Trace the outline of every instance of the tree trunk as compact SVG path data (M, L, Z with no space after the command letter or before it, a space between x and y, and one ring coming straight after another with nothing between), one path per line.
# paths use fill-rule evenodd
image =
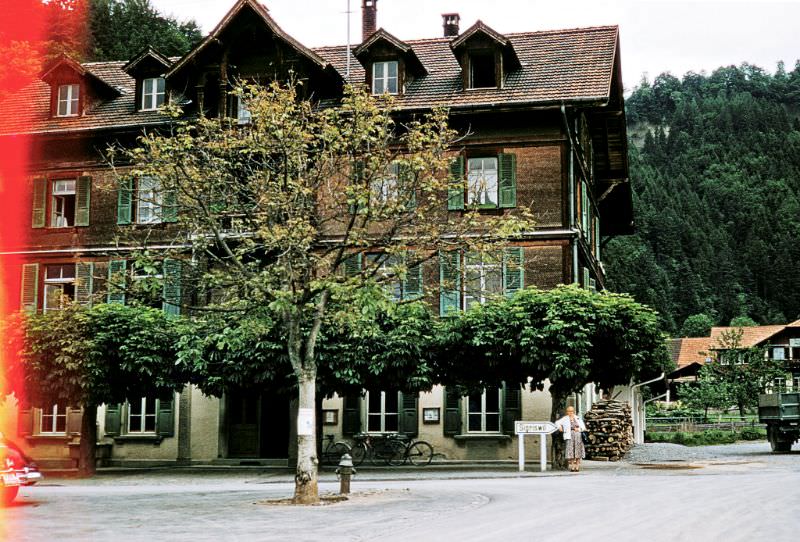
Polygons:
M79 455L78 472L80 477L90 477L94 475L96 470L96 453L97 431L97 405L84 406L81 422L81 432L79 450Z
M298 422L299 422L304 412L310 412L312 416L312 424L304 429L310 429L310 435L301 434L304 428L298 423L297 448L297 463L295 481L295 492L293 500L294 504L315 504L319 502L317 466L318 468L316 425L313 420L315 411L316 379L316 372L311 369L305 369L298 377Z
M742 402L741 401L738 405L739 412L740 414L740 418L745 421L746 415L746 405Z
M567 463L565 455L565 446L563 436L559 430L552 434L552 470L567 470ZM551 395L551 421L556 421L565 414L567 395L554 391L551 387L550 391Z

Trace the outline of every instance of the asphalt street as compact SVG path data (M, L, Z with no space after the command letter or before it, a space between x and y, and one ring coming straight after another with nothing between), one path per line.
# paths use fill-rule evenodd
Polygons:
M795 541L800 531L800 452L773 456L764 442L690 449L657 447L638 449L626 463L589 463L583 473L537 474L534 469L520 477L510 468L406 470L376 470L359 473L353 484L354 496L347 502L309 508L263 503L291 495L291 474L280 471L208 471L194 469L105 474L90 480L46 480L42 485L24 489L15 505L0 512L0 538L11 541L162 541L204 540L227 541L494 541L603 540L626 541ZM333 493L338 488L332 474L325 473L321 487L324 493Z

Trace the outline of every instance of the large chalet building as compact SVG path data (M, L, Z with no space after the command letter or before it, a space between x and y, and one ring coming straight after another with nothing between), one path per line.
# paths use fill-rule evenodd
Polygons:
M59 310L64 295L80 302L124 302L124 296L106 288L107 277L125 270L133 249L125 233L146 227L155 233L180 226L152 197L158 180L143 178L121 187L101 156L110 143L134 144L138 134L168 124L158 108L166 102L180 100L187 115L230 116L247 123L248 112L229 92L237 78L256 78L263 82L298 77L312 99L336 104L347 84L366 84L374 94L394 94L398 117L412 116L442 105L449 108L451 125L467 135L457 157L462 176L479 171L490 187L482 213L505 214L524 207L533 211L537 226L511 242L521 266L512 281L509 269L487 268L463 255L453 264L458 275L452 285L439 287L440 263L431 261L420 276L443 312L461 309L485 297L464 289L471 280L499 294L511 284L546 288L573 282L588 288L604 289L603 247L608 238L633 232L618 28L614 26L503 34L479 21L462 31L458 14L443 15L443 36L405 42L377 26L377 0L362 0L363 40L352 46L308 48L284 32L259 1L238 0L216 28L183 58L168 58L149 48L131 60L81 63L65 57L51 64L37 81L0 105L0 137L30 136L35 145L29 175L30 235L23 244L1 255L4 266L13 255L21 281L19 307L28 311ZM101 408L98 419L101 450L109 464L136 464L284 460L290 455L292 403L272 396L231 391L220 398L207 397L189 385L170 402L150 397ZM510 436L514 419L549 419L550 399L545 392L499 389L464 398L439 387L416 397L372 389L360 397L325 400L322 433L347 436L359 431L409 433L429 441L449 459L502 459L516 457ZM19 410L18 438L43 465L69 464L79 439L80 412L67 404ZM163 307L172 314L181 311L181 287L165 289ZM461 212L471 193L442 198L442 207L453 213ZM592 404L592 393L574 398L580 409ZM178 268L164 263L165 284ZM158 249L158 239L150 238L150 247Z

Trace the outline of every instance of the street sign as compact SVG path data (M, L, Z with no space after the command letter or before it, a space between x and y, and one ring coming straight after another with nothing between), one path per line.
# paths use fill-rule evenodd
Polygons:
M552 422L546 421L515 421L515 433L519 435L522 434L550 434L556 431L557 427Z

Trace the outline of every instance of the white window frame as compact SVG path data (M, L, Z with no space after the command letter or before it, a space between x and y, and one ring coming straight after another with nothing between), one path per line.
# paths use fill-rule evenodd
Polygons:
M364 399L365 422L364 426L367 432L372 434L385 433L398 433L400 426L400 407L398 393L394 391L387 392L383 391L379 392L372 392L366 391ZM380 402L380 412L376 412L370 411L370 393L380 393L381 397ZM390 412L386 410L386 401L387 393L393 394L397 402L397 411ZM387 425L386 422L387 416L395 416L397 429L393 430L386 430ZM380 421L380 430L370 429L370 417L379 417Z
M59 85L57 92L56 117L65 117L78 116L79 111L80 85L78 84L67 84L63 85Z
M165 79L160 77L156 77L154 78L147 78L142 81L141 100L141 111L156 111L165 102ZM150 104L148 107L148 98L150 100Z
M503 279L502 261L498 259L493 261L489 261L489 256L485 254L468 252L464 254L464 271L463 306L467 311L473 304L483 304L502 295ZM490 273L497 273L496 278L498 282L498 291L490 291L487 286L489 282L489 277ZM478 278L478 289L473 288L476 281L472 280L472 274L477 274Z
M158 430L158 414L160 403L159 399L148 398L146 396L141 398L138 402L141 407L141 414L135 415L140 418L138 430L132 429L131 419L132 415L131 402L126 402L126 431L128 434L143 435L150 435L157 434ZM153 430L149 431L145 430L147 418L153 418ZM153 410L152 414L147 414L147 403L148 399L153 400Z
M469 158L467 161L467 204L495 208L499 207L499 161L497 156L492 157L481 157ZM490 196L494 201L489 200Z
M137 179L136 219L136 223L141 224L157 224L162 222L162 207L161 184L156 177L145 176ZM147 211L147 216L143 216L143 211Z
M50 184L51 197L50 224L50 228L57 228L74 227L75 223L75 208L77 203L76 184L76 179L53 179ZM69 224L70 218L66 216L65 209L65 196L73 196L73 215Z
M399 193L398 190L400 170L399 163L393 162L387 166L385 175L380 175L372 182L371 187L372 196L378 203L385 204L397 199Z
M75 271L72 277L63 277L63 267L70 264L51 264L54 265L59 265L61 268L60 277L54 278L48 278L47 273L49 265L46 265L44 271L44 297L42 309L45 312L63 309L64 286L68 284L75 284ZM58 292L59 305L58 308L52 307L48 308L49 304L48 301L53 292ZM74 299L74 291L73 293L73 301Z
M770 345L771 359L775 361L787 361L786 355L786 351L789 345ZM775 357L776 352L780 352L780 357Z
M247 105L241 96L236 97L237 111L237 120L238 124L243 125L250 124L252 121L252 115L251 111L247 107Z
M67 412L68 408L64 405L62 414L59 408L59 404L55 403L48 409L39 409L39 434L46 435L66 435L67 431ZM64 431L58 431L58 420L63 419ZM49 423L50 427L46 427L45 418L49 418Z
M463 397L464 406L463 410L466 417L464 423L467 433L502 434L503 399L503 388L490 388L498 393L498 411L487 411L486 407L487 391L485 388L481 394L481 411L470 411L470 396L468 395ZM486 430L486 425L487 415L497 415L497 429ZM480 415L481 425L480 429L471 429L470 424L470 415Z
M381 61L373 62L372 67L372 95L381 95L386 94L395 95L399 94L399 62L395 60L390 60L386 61ZM389 75L389 69L393 64L395 71L394 77ZM394 85L394 91L390 90L392 82ZM380 76L378 74L380 67Z
M382 280L382 286L388 295L392 297L395 301L401 301L403 297L402 286L402 282L397 273L397 266L401 263L396 255L379 254L367 254L367 262L374 268L378 259L382 259L377 266L375 275Z

